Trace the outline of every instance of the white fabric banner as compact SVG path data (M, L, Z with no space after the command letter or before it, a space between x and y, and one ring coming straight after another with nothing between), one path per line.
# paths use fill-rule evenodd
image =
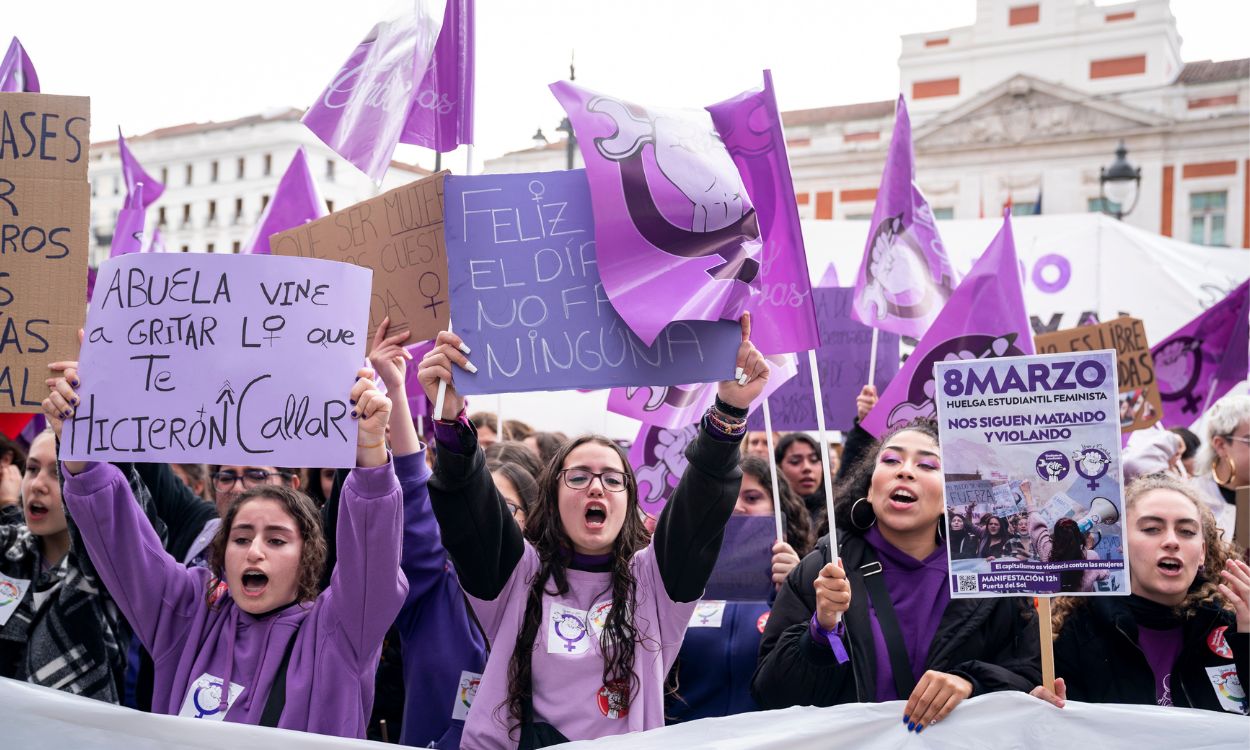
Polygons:
M996 693L967 701L942 722L918 735L907 731L901 720L904 703L856 704L830 708L801 707L692 722L641 733L562 745L569 750L828 750L832 748L882 748L951 750L1073 747L1136 750L1146 748L1245 749L1250 735L1250 720L1240 716L1188 709L1070 703L1062 711L1021 693ZM326 750L381 748L381 744L230 723L148 714L42 687L0 678L0 706L4 707L3 748L75 747L96 750L163 750L167 748L258 750L292 747Z

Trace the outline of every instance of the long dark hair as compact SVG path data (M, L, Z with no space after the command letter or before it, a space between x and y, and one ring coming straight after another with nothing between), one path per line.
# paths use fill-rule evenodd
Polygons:
M295 521L303 543L300 562L296 602L306 602L315 600L320 592L319 584L327 553L327 546L319 512L312 499L303 492L279 485L260 485L247 490L234 500L223 519L210 546L210 569L215 580L210 580L207 595L209 603L213 603L216 593L217 582L226 580L224 568L226 549L233 524L241 507L249 501L257 498L274 500L280 504L285 512Z
M882 449L897 434L908 431L918 432L931 438L936 445L940 442L937 422L928 418L916 418L890 430L855 462L847 471L842 482L835 488L835 520L840 531L861 536L876 518L861 508L856 510L858 516L852 519L852 511L856 501L867 496L875 468ZM828 522L824 521L817 533L820 537L828 533Z
M1049 561L1053 562L1057 561L1084 560L1084 535L1081 531L1077 522L1069 518L1061 518L1055 523L1052 535L1052 545ZM1075 592L1081 590L1084 574L1084 570L1069 570L1060 572L1060 590L1066 592Z
M614 451L619 457L627 478L626 503L623 525L613 545L610 562L612 602L601 636L604 659L602 674L603 686L616 685L622 694L623 709L627 711L640 680L633 670L637 633L633 620L637 583L630 565L635 554L647 546L649 539L639 508L636 479L627 455L616 443L602 436L586 435L564 444L548 464L539 480L539 498L527 516L524 534L538 555L539 567L530 584L521 627L517 635L508 675L508 706L515 728L534 717L526 715L525 705L532 705L532 657L542 617L542 595L560 596L568 593L567 567L573 553L572 544L561 523L558 498L564 464L573 450L585 444L601 445Z
M802 500L798 498L782 479L777 485L780 496L780 506L784 520L786 541L793 547L797 555L801 558L811 550L813 541L810 517ZM774 502L778 502L777 498L772 498L772 478L768 461L755 456L747 456L741 459L741 468L744 474L755 478Z

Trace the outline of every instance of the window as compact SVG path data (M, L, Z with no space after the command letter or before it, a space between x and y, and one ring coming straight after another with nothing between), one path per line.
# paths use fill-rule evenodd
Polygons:
M169 178L168 171L168 167L163 166L161 169L161 180L162 185L167 184Z
M239 254L241 249L241 242L237 240L232 242L232 252L235 254Z
M1225 235L1225 227L1228 191L1210 191L1190 194L1190 218L1191 223L1190 242L1197 244L1215 246L1227 246Z
M236 198L234 210L234 221L237 225L242 219L243 215L243 198Z
M844 217L846 221L847 220L871 220L873 214L869 213L854 213L852 214L848 214Z
M215 224L217 219L216 204L216 200L210 200L208 203L208 225L212 226Z
M117 196L120 192L120 176L114 176L112 182L112 194Z
M190 226L191 220L191 204L188 203L183 205L182 220L182 227Z
M97 184L95 180L90 181L91 189L91 196L96 198L97 194Z
M189 186L193 184L193 164L187 164L185 168L185 185Z
M167 224L167 220L166 207L161 205L158 209L158 226L164 226Z
M181 250L179 250L183 253L188 253L189 251L189 246L185 244L181 246Z
M239 157L237 160L237 179L243 179L245 176L245 164L246 162L245 157Z
M1034 215L1036 212L1036 202L1017 202L1013 201L1011 208L1011 212L1012 216L1023 216Z
M209 242L211 243L207 243L206 248L206 252L209 253L214 253L214 247L215 249L214 243Z
M1090 198L1087 202L1087 208L1088 212L1100 212L1112 215L1119 213L1122 209L1121 205L1105 198L1100 197L1098 198Z
M263 175L267 177L272 175L272 154L265 154L263 162Z
M327 180L333 180L335 175L335 163L332 159L328 159L326 163L326 176Z
M262 213L267 207L269 203L270 196L266 194L267 195L262 195L262 200L261 209Z
M218 181L219 175L219 162L215 160L211 162L210 169L210 182L214 183Z
M953 207L936 207L931 209L934 219L941 220L952 220L954 217L954 211Z
M334 200L327 200L326 203L328 212L333 214L334 210Z

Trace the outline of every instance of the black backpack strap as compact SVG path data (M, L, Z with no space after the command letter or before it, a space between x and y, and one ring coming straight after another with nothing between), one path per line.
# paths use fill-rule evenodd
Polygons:
M277 727L281 715L285 707L287 674L290 660L299 631L297 629L290 639L286 647L277 671L258 725L268 727Z
M872 561L860 567L857 572L861 575L886 645L894 683L899 700L908 700L916 684L900 627L884 579L880 562Z

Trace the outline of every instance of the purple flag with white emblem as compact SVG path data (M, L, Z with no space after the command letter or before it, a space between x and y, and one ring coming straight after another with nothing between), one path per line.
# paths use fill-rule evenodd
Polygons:
M747 309L753 291L759 291L760 259L763 243L759 218L737 166L719 135L707 110L647 108L559 81L550 87L571 119L586 166L594 214L597 258L604 288L618 314L648 347L671 321L737 320Z
M1247 350L1250 346L1250 280L1236 288L1228 295L1153 347L1151 351L1163 406L1162 423L1168 427L1188 427L1199 418L1204 410L1247 377Z
M879 437L893 427L917 417L933 418L936 413L933 365L939 361L977 359L1034 354L1032 331L1024 301L1022 277L1013 238L1009 213L1005 212L1003 226L943 308L902 368L882 394L878 403L861 422L865 430Z
M36 93L40 92L39 79L32 61L15 35L3 59L0 63L0 92L27 92Z
M270 254L269 236L320 218L327 214L325 203L321 197L308 165L304 148L300 147L279 183L273 197L265 209L252 236L241 252L255 254Z
M119 154L122 166L122 175L127 191L128 199L135 192L137 185L143 185L141 207L145 210L163 194L165 186L147 173L130 151L119 129L118 134Z
M414 0L399 7L386 19L375 25L353 52L302 119L303 123L329 146L376 182L380 182L388 168L396 146L400 141L427 70L444 15L445 4L437 0Z
M146 211L144 203L145 185L139 182L128 192L125 205L119 212L110 247L110 258L126 254L144 251L144 234Z
M656 519L674 492L688 464L685 454L685 447L696 437L699 426L696 422L672 429L647 424L643 424L629 451L629 458L635 474L639 504L642 511Z
M426 73L418 89L400 139L402 143L411 144L443 152L454 150L458 145L473 143L474 51L474 0L448 0L441 29Z
M668 428L678 428L698 421L706 409L713 404L718 388L717 382L669 386L616 387L611 389L607 406L610 411L640 420L647 424ZM799 368L795 356L787 355L768 355L770 374L764 392L750 405L750 411L754 411L761 402L797 374ZM754 315L752 321L752 336L754 340Z
M870 230L855 285L856 290L853 315L860 322L905 336L920 338L936 319L959 281L947 257L928 204L916 183L910 123L904 99L899 95L894 129L870 225Z

